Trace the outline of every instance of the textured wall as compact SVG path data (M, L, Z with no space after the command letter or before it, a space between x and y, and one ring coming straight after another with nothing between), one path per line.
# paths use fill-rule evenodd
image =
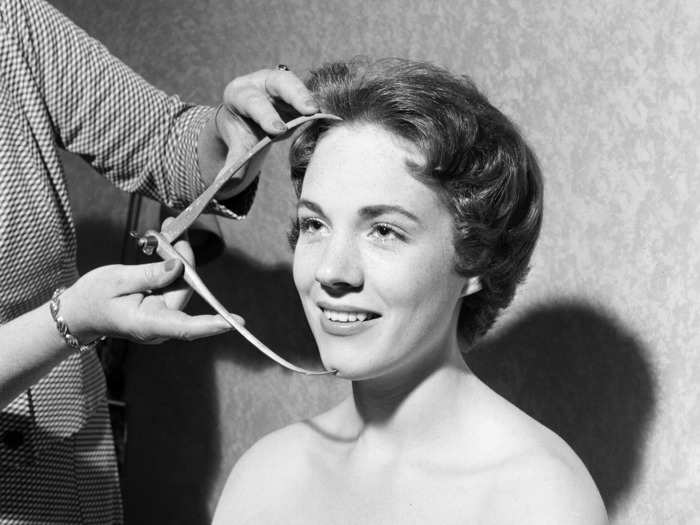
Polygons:
M193 101L214 104L229 77L282 61L300 73L327 60L361 54L428 59L471 75L497 105L517 121L538 152L547 182L545 225L529 280L496 331L469 357L474 369L496 389L564 436L584 459L600 487L615 524L698 523L700 479L699 335L700 317L700 178L698 171L700 68L700 7L696 1L609 2L594 8L575 1L374 1L333 0L293 1L55 0L55 4L156 85ZM229 470L240 453L265 432L322 409L340 397L348 387L332 379L309 379L288 374L262 359L235 334L201 342L131 350L128 362L129 438L126 475L127 513L131 523L206 523ZM202 268L204 277L265 341L310 364L313 345L304 323L288 271L290 254L283 240L293 202L285 171L284 147L278 146L268 162L258 201L247 223L224 225L225 255ZM78 180L75 192L93 192L91 183ZM81 206L80 217L93 217L101 212Z

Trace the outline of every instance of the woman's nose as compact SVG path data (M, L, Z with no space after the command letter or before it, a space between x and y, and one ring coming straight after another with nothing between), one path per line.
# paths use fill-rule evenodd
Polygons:
M330 236L327 240L316 269L315 278L325 288L345 289L350 288L356 289L361 287L363 283L363 275L361 257L355 242L351 239L344 236Z

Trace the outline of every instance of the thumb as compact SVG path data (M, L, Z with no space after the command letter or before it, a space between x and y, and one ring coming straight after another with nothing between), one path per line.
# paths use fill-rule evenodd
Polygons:
M121 274L117 282L117 293L123 295L157 289L163 288L172 283L183 274L184 268L183 262L178 259L174 258L166 261L139 265L123 266Z

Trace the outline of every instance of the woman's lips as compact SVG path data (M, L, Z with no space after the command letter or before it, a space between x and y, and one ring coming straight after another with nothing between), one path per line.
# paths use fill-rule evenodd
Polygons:
M346 336L356 334L373 326L381 316L373 312L353 309L343 310L319 306L319 311L320 323L324 331L332 335Z

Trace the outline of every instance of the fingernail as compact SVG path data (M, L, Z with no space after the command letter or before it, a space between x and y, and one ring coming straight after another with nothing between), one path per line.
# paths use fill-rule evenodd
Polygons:
M304 103L307 107L315 109L318 109L318 107L315 100L312 98L307 98Z
M222 330L226 331L235 330L235 328L227 321L223 317L219 316L220 324ZM230 314L240 325L245 326L245 320L241 317L235 314Z
M245 324L245 319L238 315L234 313L230 314L234 321L235 321L244 326ZM220 320L230 329L234 329L223 317L219 315Z
M278 120L273 123L273 127L276 131L280 132L284 132L288 130L287 129L286 125L280 120Z
M168 272L172 271L175 267L177 263L176 259L170 259L165 262L165 271Z

